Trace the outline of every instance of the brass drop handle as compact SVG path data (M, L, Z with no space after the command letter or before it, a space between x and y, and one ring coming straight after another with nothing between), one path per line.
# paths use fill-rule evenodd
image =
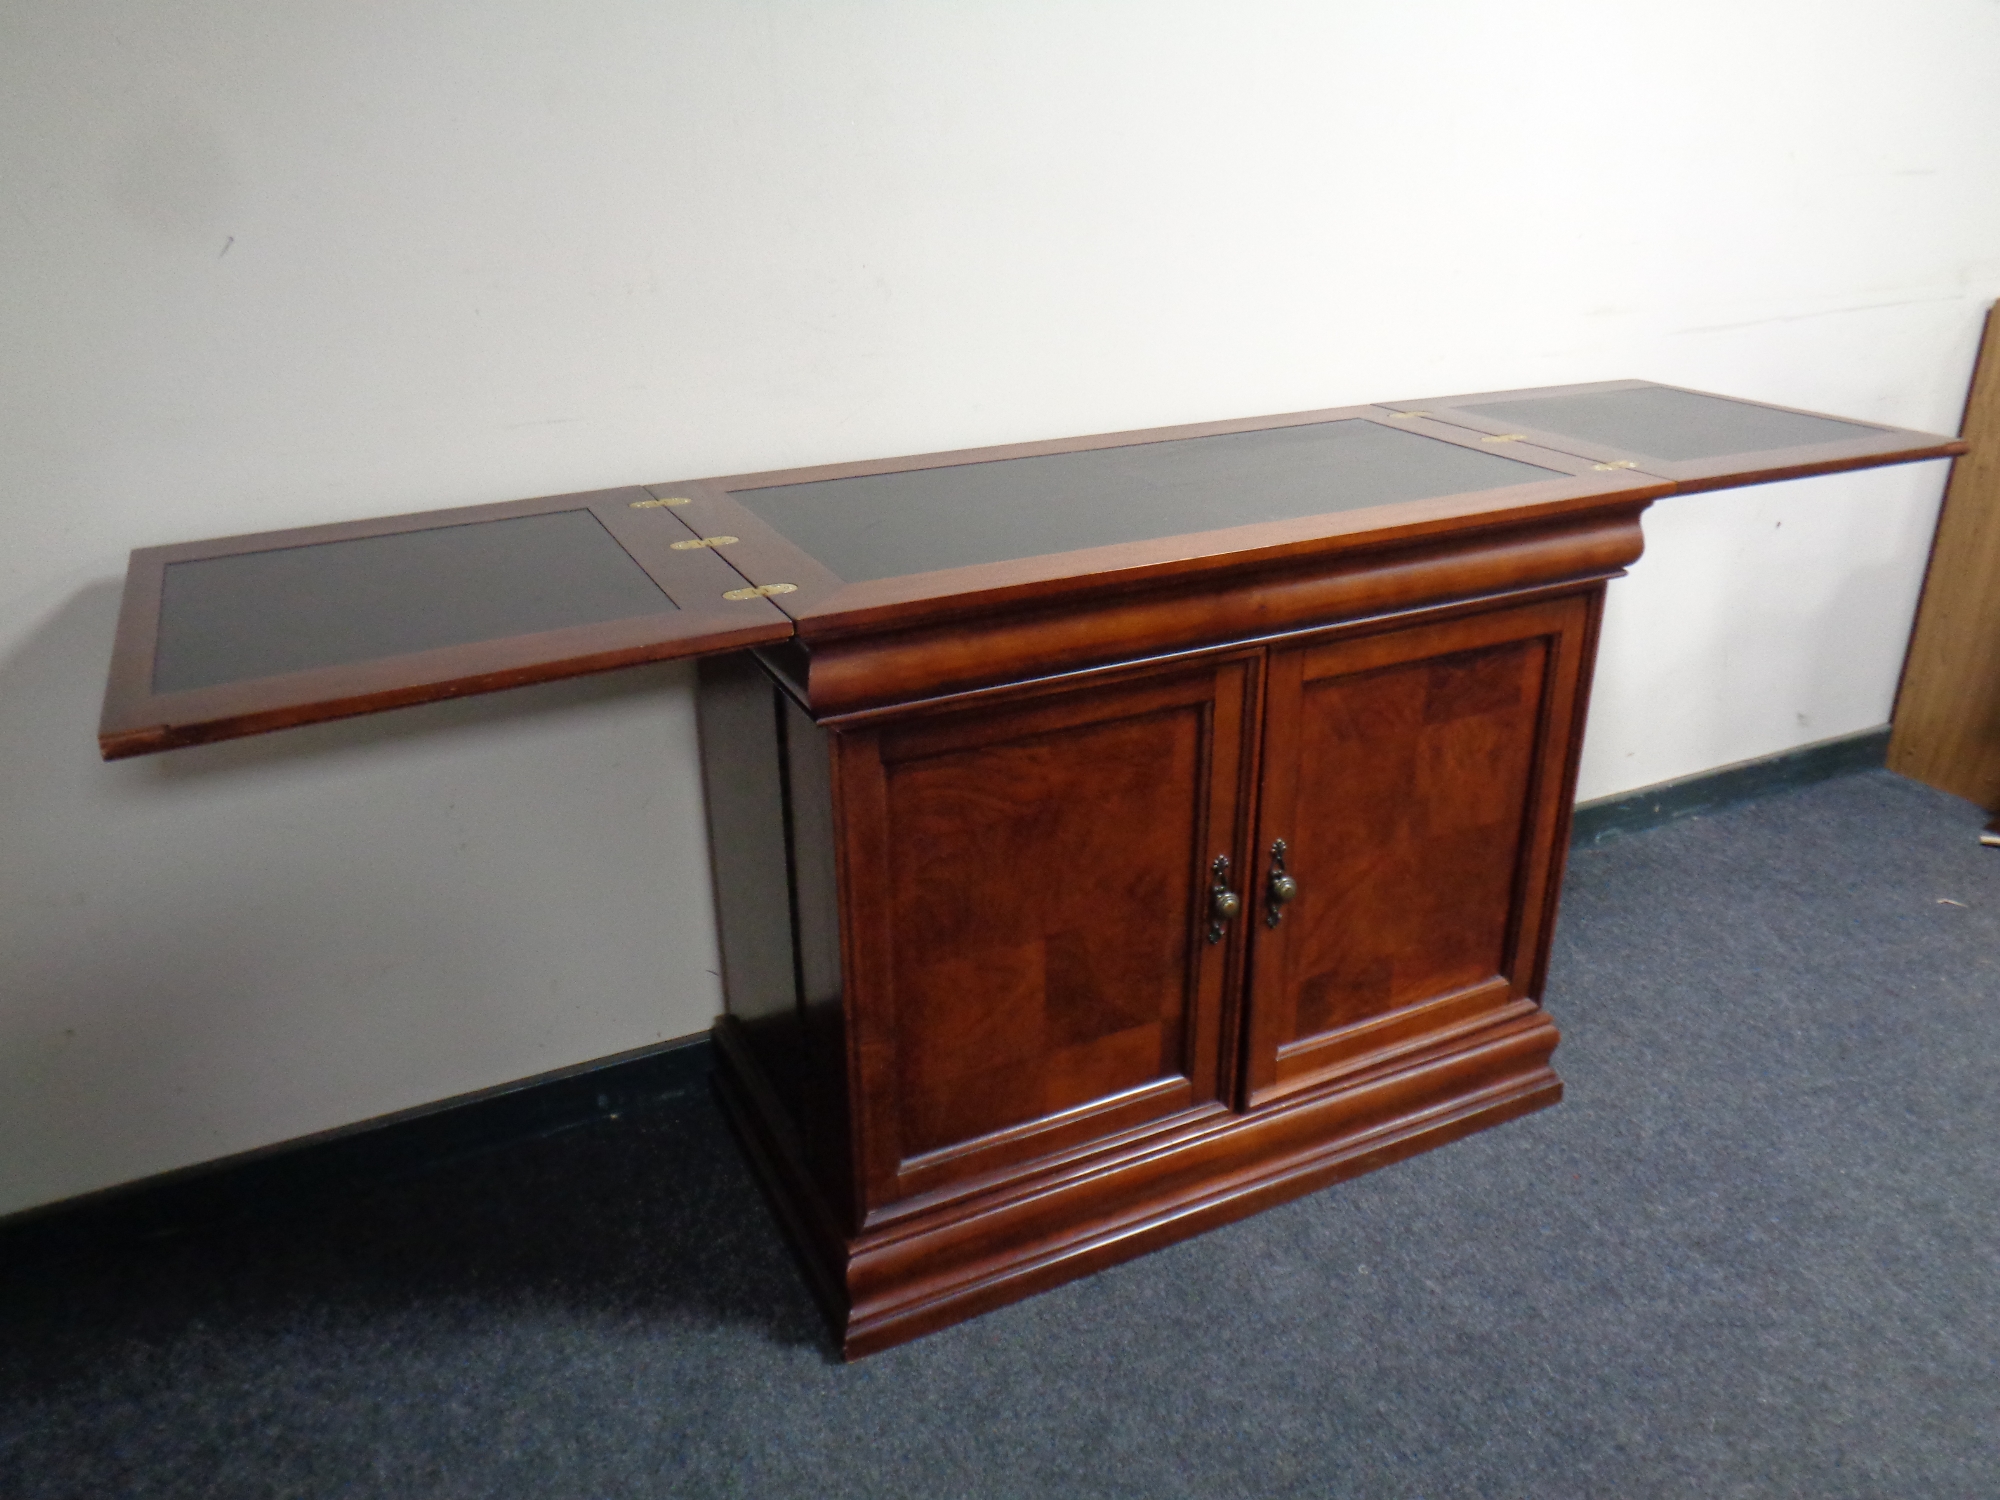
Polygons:
M1296 898L1299 892L1298 882L1286 870L1287 845L1285 840L1277 839L1272 843L1271 854L1272 863L1267 888L1267 909L1266 922L1268 927L1275 928L1281 923L1284 906Z
M1227 856L1217 856L1211 866L1212 883L1210 894L1210 922L1206 940L1211 944L1219 942L1223 936L1226 923L1240 913L1243 905L1239 894L1229 888L1228 879L1230 864Z

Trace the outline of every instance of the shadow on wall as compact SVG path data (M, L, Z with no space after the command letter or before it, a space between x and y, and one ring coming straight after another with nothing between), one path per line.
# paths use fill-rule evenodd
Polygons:
M84 588L0 666L0 1165L0 1213L697 1031L718 1008L699 792L691 751L690 673L670 663L104 765L96 752L95 727L120 590L109 580ZM684 1018L660 997L679 987Z

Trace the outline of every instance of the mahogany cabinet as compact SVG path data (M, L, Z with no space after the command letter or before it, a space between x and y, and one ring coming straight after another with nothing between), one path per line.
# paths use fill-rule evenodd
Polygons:
M1556 1029L1540 1007L1604 588L1641 554L1640 512L1669 493L1951 454L1957 441L1635 381L1304 413L805 470L692 480L135 552L99 739L111 757L672 656L700 656L700 719L727 1012L716 1029L720 1097L849 1355L862 1354L1557 1100Z
M853 1354L871 1349L1560 1097L1548 1060L1558 1034L1536 1003L1560 874L1588 661L1602 581L1468 610L1463 605L1030 685L962 705L885 713L851 729L819 730L775 677L737 657L704 664L702 704L730 1015L720 1025L723 1093Z

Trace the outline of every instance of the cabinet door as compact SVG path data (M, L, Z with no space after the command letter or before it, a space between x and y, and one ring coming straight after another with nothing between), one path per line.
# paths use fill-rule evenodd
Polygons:
M1252 993L1245 1095L1252 1106L1341 1076L1406 1061L1530 1005L1539 988L1561 865L1582 703L1581 678L1596 624L1602 590L1408 629L1273 652L1270 664L1252 932ZM1288 902L1274 883L1281 864L1296 893Z
M1210 866L1218 854L1240 867L1254 727L1255 654L1229 661L837 735L847 964L845 1006L851 1030L866 1207L983 1178L1217 1103L1223 1090L1223 995L1241 961L1241 941L1208 941Z

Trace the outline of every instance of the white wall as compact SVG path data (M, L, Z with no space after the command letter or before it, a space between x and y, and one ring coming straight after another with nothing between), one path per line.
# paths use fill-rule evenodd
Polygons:
M1637 375L1939 430L1955 427L1980 311L2000 288L2000 7L1988 0L1434 4L713 0L320 0L0 0L0 1154L0 1212L701 1029L718 1003L685 672L669 668L100 766L91 737L125 552L137 545L572 489L1361 401ZM1884 722L1943 474L1933 465L1667 502L1649 517L1650 554L1613 593L1583 791L1596 796Z

